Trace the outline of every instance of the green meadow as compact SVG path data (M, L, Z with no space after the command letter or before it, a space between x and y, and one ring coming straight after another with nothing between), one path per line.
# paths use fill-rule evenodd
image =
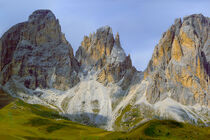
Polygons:
M210 137L210 131L209 127L200 127L189 124L180 123L175 121L169 120L153 120L148 122L141 125L129 132L112 132L101 129L83 125L73 122L64 117L60 116L57 111L48 108L40 105L34 105L28 104L20 100L15 100L0 110L0 139L4 140L25 140L23 139L32 140L52 140L56 139L65 140L91 139L89 140L108 139L155 139L153 140L162 139L168 139L175 140L179 139L181 140L185 139L202 140L208 140Z

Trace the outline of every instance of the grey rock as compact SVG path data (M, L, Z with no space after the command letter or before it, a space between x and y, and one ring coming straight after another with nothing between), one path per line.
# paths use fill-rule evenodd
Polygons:
M90 36L89 37L85 36L84 39L76 53L76 57L81 66L82 71L87 70L94 69L95 71L99 71L98 77L98 81L106 85L109 83L115 83L119 82L122 78L124 78L122 82L119 84L124 88L122 89L127 89L128 87L131 83L134 76L137 72L137 71L132 65L132 63L129 54L127 57L122 47L121 46L119 34L118 32L115 37L114 39L113 35L112 30L110 26L105 26L98 29L97 29L96 33L90 34Z
M1 70L1 84L5 84L12 76L17 75L24 79L26 77L30 77L23 82L26 87L29 88L34 89L38 87L41 88L54 88L64 90L66 90L78 83L79 79L77 75L79 68L77 61L74 57L73 50L71 46L66 40L64 35L61 31L61 28L58 21L50 10L37 10L30 15L29 20L26 22L18 24L13 27L6 32L1 39L1 64L0 62Z
M209 70L209 58L210 48L209 44L210 24L210 18L204 16L200 14L193 14L195 15L188 16L183 19L183 24L180 19L176 19L174 24L170 28L163 36L159 43L155 48L152 58L149 63L147 68L144 73L146 79L150 81L149 87L147 91L147 98L149 102L153 104L161 100L160 96L166 92L170 92L172 98L181 103L187 105L194 105L196 103L210 107L209 93L210 95Z

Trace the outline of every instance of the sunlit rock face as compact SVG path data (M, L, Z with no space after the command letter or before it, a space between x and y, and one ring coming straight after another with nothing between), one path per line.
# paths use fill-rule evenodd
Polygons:
M43 88L54 88L64 90L68 89L75 85L80 80L77 76L78 66L76 59L74 58L73 51L71 46L66 40L64 35L61 31L61 28L58 21L50 10L39 10L32 13L29 17L28 21L23 23L18 24L9 29L1 38L1 54L0 58L1 76L0 83L4 85L9 79L16 78L20 82L24 84L27 88L34 89L38 87Z
M113 35L112 30L108 25L97 30L97 32L89 35L89 37L87 36L85 36L83 41L82 41L81 45L77 51L76 53L76 57L78 61L79 61L81 65L89 66L91 67L95 65L98 61L105 61L106 57L111 55L111 52L115 41Z
M136 70L132 65L131 61L130 56L126 56L125 52L121 46L119 35L118 32L115 37L116 38L114 38L111 27L107 26L105 26L98 29L97 29L96 33L90 34L89 37L85 36L79 48L76 53L76 57L81 66L82 71L87 71L92 69L99 72L97 76L97 81L104 84L105 85L108 83L115 83L119 82L122 78L124 78L121 83L121 85L125 90L129 85L133 77L137 71Z
M145 72L145 79L151 81L148 88L147 93L147 98L150 103L154 103L167 97L164 93L170 92L170 97L175 100L183 104L188 105L195 105L196 103L210 107L210 83L209 79L210 73L209 74L210 58L210 36L209 38L210 30L210 19L201 15L193 15L186 17L181 22L181 19L177 19L174 24L170 27L168 31L164 33L159 43L155 48L153 55Z
M137 71L133 66L129 55L126 55L120 43L120 38L118 33L114 36L111 27L105 26L97 29L95 33L85 36L74 57L73 51L71 46L65 38L58 21L53 13L49 10L37 10L30 15L28 21L16 25L9 29L0 39L0 85L2 93L8 93L29 103L45 105L57 109L63 115L74 121L103 128L110 130L118 130L129 131L142 123L151 119L172 119L183 122L187 122L195 124L210 125L210 113L209 109L210 105L210 41L209 34L210 22L209 18L201 15L193 15L186 17L182 20L178 18L175 22L163 35L158 45L155 47L153 55L145 71L141 72Z

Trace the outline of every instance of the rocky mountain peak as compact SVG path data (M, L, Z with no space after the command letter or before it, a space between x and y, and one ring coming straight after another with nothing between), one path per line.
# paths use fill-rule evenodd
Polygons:
M209 18L210 17L205 17L204 15L200 14L194 14L187 16L183 17L183 23L186 22L190 22L186 24L189 25L196 25L196 22L204 25L208 25L209 20L208 22Z
M79 61L81 65L91 66L95 65L100 68L104 66L108 63L116 63L123 62L125 59L126 55L122 47L121 46L120 40L119 33L116 34L115 39L111 28L112 27L106 26L105 26L98 29L97 29L96 33L90 34L88 38L88 36L85 36L83 41L82 41L81 45L76 53L76 57L78 61Z
M48 20L56 20L56 18L54 14L49 10L37 10L33 12L29 17L28 22L38 22Z
M114 39L113 35L112 30L109 26L105 26L98 29L97 29L96 33L90 34L90 36L85 36L83 41L82 41L81 45L77 51L76 53L76 57L78 61L79 61L81 65L91 66L94 65L100 61L105 61L106 59L106 57L110 56L114 43Z
M56 18L54 14L49 10L37 10L30 15L28 21L26 25L27 26L26 29L30 28L30 30L23 30L23 39L28 40L35 44L40 45L47 42L55 42L60 43L58 42L63 42L67 43L67 42L64 35L61 31L61 28L59 22Z
M108 83L115 83L117 82L125 76L127 77L127 78L124 78L124 81L128 81L128 77L132 79L134 74L136 70L132 65L132 63L129 56L126 56L125 52L121 46L120 40L119 33L116 34L115 39L111 28L112 27L106 26L105 26L98 29L97 29L96 33L90 34L89 37L85 36L79 48L76 53L76 57L81 66L82 69L94 69L94 70L99 72L98 77L98 81L106 85ZM129 86L128 82L125 83L128 84L125 87Z
M113 36L112 28L110 26L106 25L106 26L101 27L97 29L96 34L96 35L98 38L107 39L105 38L109 39L108 38Z
M150 84L150 87L147 92L148 98L150 102L154 103L158 101L167 96L160 93L165 93L170 92L171 97L176 100L184 104L189 104L193 105L197 103L209 106L209 96L210 91L209 74L210 57L209 40L210 22L209 18L204 16L200 14L196 14L185 17L182 23L181 19L174 20L175 22L166 33L165 32L159 43L155 48L152 58L147 68L144 73L146 78L156 82ZM176 84L176 88L172 87Z
M206 17L205 17L201 14L192 14L194 15L187 16L183 18L182 28L181 26L182 31L186 33L189 37L190 38L194 41L195 41L196 45L200 40L201 45L203 45L203 44L206 40L208 36L207 34L210 23L210 18Z
M0 83L4 85L9 82L15 84L15 82L23 83L27 89L45 88L54 88L58 89L65 90L71 87L78 82L77 74L78 66L77 62L73 54L73 50L70 44L66 40L64 35L61 31L61 28L59 22L54 15L50 10L37 10L30 15L28 21L18 24L9 29L1 38L0 43L1 44L0 48L1 52L0 61L1 70L0 75ZM71 77L75 77L72 80Z
M115 43L116 45L121 47L120 39L119 32L117 32L117 34L115 36Z
M121 45L120 40L119 33L117 32L116 36L115 34L115 39L114 46L113 46L111 54L109 58L110 59L109 63L113 64L117 64L124 61L126 59L126 55Z

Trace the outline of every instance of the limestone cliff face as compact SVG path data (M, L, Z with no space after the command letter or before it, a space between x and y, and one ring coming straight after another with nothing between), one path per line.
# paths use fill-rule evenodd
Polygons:
M76 57L82 66L83 65L92 67L92 66L96 65L96 63L100 61L102 62L106 60L106 56L110 56L111 55L111 51L113 47L114 43L114 39L112 31L112 29L108 26L104 27L103 27L97 30L97 32L89 35L89 37L87 36L85 36L83 41L82 41L81 45L77 51L76 53ZM98 67L103 66L102 64L100 65L98 65Z
M64 90L68 89L76 84L80 80L77 76L78 66L76 59L74 58L73 51L71 46L66 40L64 35L61 31L61 26L60 28L59 22L54 15L50 10L37 10L30 15L28 21L16 25L9 29L2 37L0 41L0 79L0 83L3 85L9 80L14 78L25 85L25 87L32 89L38 88L54 88Z
M195 105L196 103L210 107L210 67L210 19L200 14L196 15L196 14L184 18L182 22L181 19L176 19L174 25L172 25L168 31L164 33L159 43L155 48L153 55L144 74L144 78L150 81L149 88L147 88L147 98L150 103L154 103L158 101L162 100L168 96L177 101L183 104L188 105ZM166 93L170 93L170 95L166 95Z
M80 64L82 69L84 70L88 70L93 69L97 71L99 71L97 80L101 83L105 84L110 83L114 83L118 82L123 78L122 82L119 84L124 88L122 89L126 89L129 85L136 71L136 69L132 66L132 62L131 61L130 56L127 56L121 46L120 41L119 34L117 33L115 37L115 39L113 35L112 30L109 26L105 26L100 28L95 32L97 33L90 34L89 37L85 36L79 48L76 53L76 57Z

